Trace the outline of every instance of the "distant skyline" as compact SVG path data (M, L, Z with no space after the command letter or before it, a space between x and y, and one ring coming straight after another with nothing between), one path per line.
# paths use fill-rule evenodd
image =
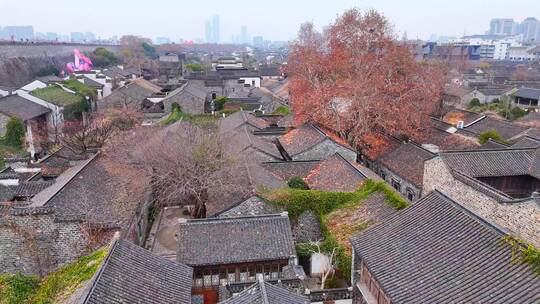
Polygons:
M488 30L491 18L512 18L517 21L530 17L540 18L538 7L538 0L455 0L451 1L435 0L430 1L418 0L342 0L334 1L312 0L274 0L268 3L260 2L246 4L246 1L230 0L225 1L211 0L187 1L161 0L148 1L138 0L95 0L89 3L66 0L0 0L0 9L3 13L0 22L1 27L11 25L33 25L36 32L56 32L62 34L73 32L92 32L98 37L105 38L130 34L138 35L154 39L158 37L166 37L176 42L180 39L188 40L205 39L205 21L219 14L221 42L230 41L232 37L241 33L242 26L246 26L249 37L262 36L267 40L294 40L301 22L313 21L319 29L330 23L347 9L355 7L362 9L375 9L385 15L394 26L397 35L401 36L406 31L408 39L428 39L432 34L448 36L461 36L465 34L481 34Z

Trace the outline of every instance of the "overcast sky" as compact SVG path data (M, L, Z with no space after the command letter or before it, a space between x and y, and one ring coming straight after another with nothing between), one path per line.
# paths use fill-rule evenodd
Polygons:
M416 38L427 39L432 34L460 36L465 32L468 34L485 32L489 25L489 20L494 17L508 17L520 21L529 16L540 18L540 0L331 0L271 0L267 1L213 0L92 0L88 1L66 0L0 0L0 26L11 25L33 25L35 31L68 33L74 31L90 31L101 37L109 37L113 35L135 34L151 38L162 36L168 37L174 40L204 38L204 22L216 13L221 17L221 40L230 40L232 36L239 34L241 25L246 25L249 36L263 35L265 39L278 40L288 40L295 37L300 24L306 21L312 21L319 27L327 24L348 8L357 7L361 9L373 8L383 13L400 33L406 31L409 39Z

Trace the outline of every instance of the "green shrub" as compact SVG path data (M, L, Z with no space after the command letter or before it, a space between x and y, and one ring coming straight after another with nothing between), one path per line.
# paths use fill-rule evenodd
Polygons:
M475 98L471 99L471 100L468 105L468 108L472 108L476 107L481 106L480 100L478 98Z
M161 122L161 124L166 125L168 125L178 121L183 117L181 106L176 103L173 103L171 107L171 112L168 117Z
M298 177L292 177L288 182L288 186L293 189L305 190L309 190L309 186L307 184L302 178Z
M491 130L487 130L481 133L480 134L478 138L480 144L484 144L488 142L489 139L493 139L491 140L501 143L507 143L505 139L495 130L493 129L489 129Z
M38 286L39 282L38 278L33 276L26 276L19 274L9 274L0 276L0 304L19 304L28 303L34 294Z
M271 114L286 115L290 114L290 110L289 107L285 106L282 105L275 109L273 113Z
M336 248L336 265L345 280L349 280L351 268L351 257L326 226L325 216L338 209L353 205L359 204L364 199L376 192L381 192L385 194L385 202L396 209L401 209L408 206L408 202L387 185L383 182L377 182L370 180L365 180L364 185L354 192L334 192L315 190L303 190L290 188L286 189L279 189L270 193L265 197L272 203L285 207L291 219L296 220L298 216L306 211L310 210L318 217L321 224L321 232L324 238L320 245L323 252L331 252L333 248ZM302 257L309 257L312 249L314 249L311 244L297 244L297 254Z
M7 126L6 124L5 143L8 145L17 148L21 148L23 147L25 132L25 126L21 119L15 117L11 117L8 121Z
M186 69L190 70L194 72L200 72L204 71L204 67L201 64L197 63L190 63L186 64Z
M224 106L228 101L229 103L229 98L225 96L218 96L214 101L214 109L215 111L219 111L223 110Z
M510 113L511 115L511 119L513 120L518 119L526 115L527 115L528 112L524 110L519 107L513 107Z

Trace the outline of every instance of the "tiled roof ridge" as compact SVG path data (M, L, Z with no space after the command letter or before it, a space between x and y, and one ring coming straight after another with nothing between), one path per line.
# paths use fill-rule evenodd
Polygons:
M511 147L507 148L492 148L482 149L464 150L466 149L460 150L450 150L442 151L438 153L439 155L450 154L458 154L463 153L472 154L490 152L505 152L526 151L533 151L539 149L538 147L526 147L514 148Z
M258 280L259 288L261 293L261 297L263 301L263 304L269 304L268 293L267 295L265 283L261 275Z
M113 252L115 251L118 246L120 239L116 234L111 244L109 246L109 250L106 256L101 263L97 271L94 275L92 279L92 284L82 303L87 303L94 291L97 284L106 267L107 267Z
M262 219L273 219L288 218L288 212L281 212L283 213L271 214L267 214L253 215L234 217L213 217L197 219L188 219L180 223L180 225L191 224L201 224L211 222L209 223L218 222L234 222L240 220L249 219L253 220Z
M348 166L349 167L353 170L353 172L357 173L363 177L367 179L368 179L368 177L362 173L359 169L346 159L338 152L337 152L333 155L336 155L344 161Z
M320 162L325 160L317 159L313 159L311 160L300 160L282 161L265 161L261 163L263 164L280 164L303 163ZM337 151L336 154L338 153Z
M79 165L80 167L75 169L74 171L70 173L70 175L65 182L56 189L53 193L48 196L44 202L39 202L40 205L43 206L47 205L49 201L53 198L63 189L85 168L95 159L96 159L100 153L99 151L93 155L88 159L83 162L83 163ZM32 205L39 203L37 202L32 202ZM56 185L56 181L55 184L51 185L52 186ZM40 194L38 192L38 194L36 196Z
M478 122L483 120L488 117L486 116L488 115L484 115L480 117L467 124L464 125L463 128L466 128L473 125Z

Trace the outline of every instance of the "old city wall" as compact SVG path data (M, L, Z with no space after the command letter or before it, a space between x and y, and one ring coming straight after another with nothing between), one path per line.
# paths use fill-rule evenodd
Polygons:
M19 272L29 275L43 275L50 271L73 261L87 251L87 242L80 221L58 221L55 217L53 210L49 208L27 209L12 210L0 217L0 273L12 273Z
M16 87L21 86L32 80L40 69L52 66L63 69L67 63L73 60L73 50L78 49L84 52L89 52L98 47L103 47L117 53L120 47L113 45L91 45L69 44L30 44L8 43L0 43L0 86L9 86Z

